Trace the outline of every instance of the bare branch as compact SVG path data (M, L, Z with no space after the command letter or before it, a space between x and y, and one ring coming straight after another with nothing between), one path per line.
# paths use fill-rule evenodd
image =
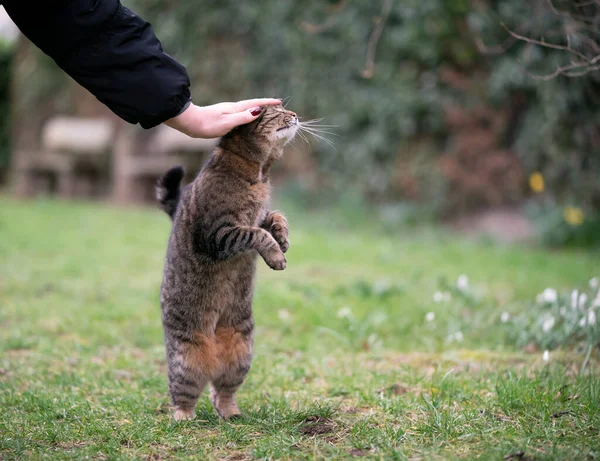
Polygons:
M553 4L552 0L546 0L547 4L554 14L583 22L587 22L589 23L594 22L595 17L590 17L579 15L572 14L566 11L558 10ZM576 4L577 7L589 6L593 4L599 4L595 1L591 2L582 2L582 4Z
M374 74L376 52L376 48L392 8L393 4L393 0L383 0L383 3L380 15L374 19L375 27L370 37L367 48L366 62L365 67L361 74L363 78L368 79L372 78Z
M481 37L477 36L475 39L475 44L479 52L489 55L497 55L505 53L516 41L515 37L510 36L501 44L490 46L486 45L483 41Z
M501 26L513 37L518 40L533 44L538 45L545 47L559 50L566 51L579 57L585 61L589 63L591 62L589 58L583 54L567 46L554 44L543 41L532 39L528 37L518 34L509 29L502 21Z

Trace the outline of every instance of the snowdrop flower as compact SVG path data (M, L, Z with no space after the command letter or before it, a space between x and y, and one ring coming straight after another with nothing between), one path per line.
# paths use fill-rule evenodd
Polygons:
M584 327L585 327L587 323L587 319L585 316L581 318L578 324L579 324L579 326L583 328Z
M600 292L592 302L590 307L593 308L600 307Z
M456 332L447 336L446 341L448 343L454 342L454 341L458 342L462 342L464 339L464 335L459 331Z
M587 322L589 325L594 325L596 322L596 313L592 310L588 311Z
M373 292L374 290L375 294L380 295L380 296L386 293L390 288L390 283L386 280L377 280L374 285L373 288Z
M573 310L577 308L578 302L579 294L578 290L573 290L571 294L571 307Z
M547 332L551 330L555 324L555 320L553 316L548 316L544 321L542 325L542 328L544 332Z
M278 313L279 318L281 321L285 321L289 320L291 316L288 310L284 309L280 309Z
M545 350L542 357L543 361L548 362L549 360L549 351L547 350Z
M584 293L582 293L579 298L578 305L579 308L582 309L584 308L586 303L588 299L587 295Z
M338 310L337 317L340 318L350 318L352 315L351 309L350 308L346 306Z
M510 318L510 314L507 312L505 311L501 313L500 319L502 323L506 323L508 322Z
M435 313L433 312L428 312L425 317L425 319L427 322L431 322L435 320Z
M600 281L596 276L589 281L589 285L592 290L595 290L599 288L600 286Z
M543 302L548 303L553 303L557 301L557 292L555 289L551 288L546 288L541 295L541 298Z
M463 274L458 277L457 282L457 288L462 291L467 290L469 287L469 280L467 275Z
M433 296L433 301L437 303L448 302L451 298L451 294L447 292L444 292L436 291Z

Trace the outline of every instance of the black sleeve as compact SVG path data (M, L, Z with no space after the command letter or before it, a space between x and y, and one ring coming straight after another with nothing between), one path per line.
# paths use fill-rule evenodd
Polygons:
M26 37L47 54L70 76L89 91L121 118L133 124L140 123L143 128L151 128L181 113L190 103L189 77L184 67L164 52L150 24L120 4L120 0L45 0L40 2L25 0L4 0L3 3L8 14Z

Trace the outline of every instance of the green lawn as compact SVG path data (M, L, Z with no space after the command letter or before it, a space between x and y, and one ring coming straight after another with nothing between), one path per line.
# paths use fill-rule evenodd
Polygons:
M549 362L542 361L542 351L522 352L507 340L507 325L499 321L501 312L515 313L544 288L568 289L581 287L600 272L600 254L510 247L464 240L435 230L382 231L377 225L335 220L287 209L291 230L288 266L284 273L272 272L261 261L254 305L257 326L255 361L238 399L245 417L234 422L219 421L205 394L199 402L196 420L174 425L169 414L158 293L169 225L167 217L154 209L117 209L99 204L71 204L49 201L20 202L0 196L0 459L319 459L363 458L382 459L504 459L600 459L600 383L596 354L583 376L577 376L583 356L575 350L551 350ZM468 275L470 287L464 295L451 290L460 274ZM455 294L449 302L433 302L434 292L447 289Z

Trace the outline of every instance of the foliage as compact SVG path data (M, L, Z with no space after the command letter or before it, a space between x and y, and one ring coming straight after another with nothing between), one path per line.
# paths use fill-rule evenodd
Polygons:
M169 2L137 0L131 6L152 21L167 50L187 64L194 81L193 95L199 103L264 94L290 98L289 106L305 118L324 118L324 123L334 125L336 150L320 144L316 152L321 170L328 174L327 186L342 192L350 183L356 190L375 196L390 192L390 184L393 180L393 165L403 144L424 132L437 137L444 134L441 106L444 92L435 71L437 66L454 62L467 67L475 61L476 54L472 46L462 38L460 18L468 10L468 1L417 0L395 2L377 46L376 65L372 78L363 77L368 40L373 30L373 18L380 14L381 4L377 2L282 2L271 0L241 4L237 2L180 2L175 9Z
M524 2L513 0L499 0L470 15L469 19L473 32L487 44L502 48L500 55L490 58L489 92L492 99L498 106L518 94L519 98L516 124L506 141L518 155L527 173L539 172L545 183L544 200L540 207L545 209L541 223L546 239L554 244L571 243L597 243L600 235L597 231L600 206L600 182L597 175L600 170L600 119L597 108L600 97L600 72L596 71L572 78L561 75L551 79L536 78L536 75L547 76L558 68L576 60L567 50L551 48L513 39L499 23L504 22L507 28L529 38L565 47L569 46L578 52L589 54L588 47L598 39L597 32L577 16L568 14L570 2L554 1L556 11L552 11L547 0ZM580 207L585 217L583 226L569 226L568 220L552 219L563 213L563 207ZM600 13L600 5L589 3L586 13L588 20Z
M12 62L13 52L13 48L0 40L0 182L2 179L2 172L8 167L10 158L10 108L9 104L10 100L10 67Z
M238 395L245 418L230 422L219 421L205 393L199 401L196 420L174 425L169 414L164 345L157 298L170 222L158 209L112 209L104 205L43 201L23 202L0 197L0 403L0 458L7 459L277 459L294 460L363 458L368 459L498 459L523 451L542 460L594 458L600 451L597 429L600 425L598 355L592 354L585 375L577 375L582 357L567 350L553 351L546 363L540 353L524 354L507 341L497 323L498 297L525 303L544 285L565 289L591 276L597 268L598 254L560 250L516 249L477 244L422 230L385 235L359 219L332 230L337 213L333 208L321 218L279 203L290 219L291 243L286 271L275 273L259 263L255 302L256 335L253 367ZM435 287L452 294L449 302L444 295L436 297ZM322 326L335 331L339 335L323 334Z
M597 319L600 314L600 283L598 278L592 278L587 289L559 293L555 288L547 288L537 296L536 301L533 305L529 305L512 320L512 335L518 344L522 346L533 344L543 349L551 349L568 346L583 346L585 350L592 347L600 348L600 323Z
M591 72L579 78L558 77L547 81L534 78L525 71L544 74L565 62L565 52L513 41L500 22L519 32L564 44L564 29L572 23L551 11L546 1L490 0L475 2L464 0L423 0L359 2L309 0L301 2L263 0L259 2L209 1L128 0L123 2L152 23L166 50L189 68L194 99L199 104L264 95L289 98L289 107L305 118L324 118L323 123L333 125L335 149L316 143L313 154L321 177L317 183L321 197L348 195L349 190L366 198L390 201L411 201L433 213L451 213L519 203L527 196L526 177L539 171L547 182L545 192L559 210L566 206L580 207L586 217L593 218L600 208L600 140L598 104L599 72ZM35 95L38 87L50 94L58 94L54 77L41 64L26 95ZM476 49L482 44L501 49L490 57ZM384 28L374 48L369 41L378 25ZM373 73L367 67L367 50L375 50ZM585 42L581 32L571 34L573 44ZM570 235L553 241L579 241ZM381 11L385 4L392 5L388 15Z

